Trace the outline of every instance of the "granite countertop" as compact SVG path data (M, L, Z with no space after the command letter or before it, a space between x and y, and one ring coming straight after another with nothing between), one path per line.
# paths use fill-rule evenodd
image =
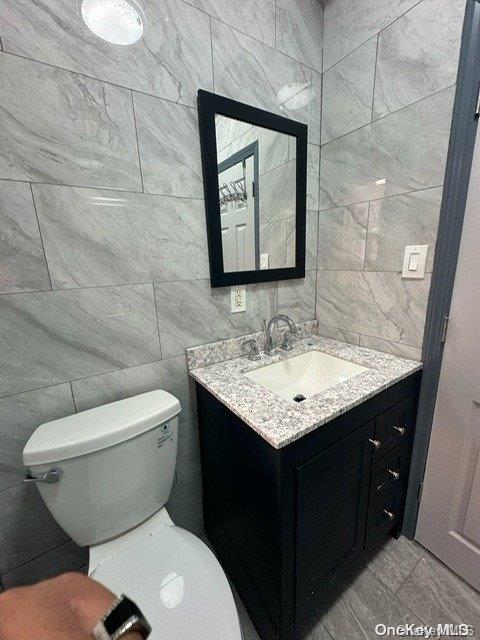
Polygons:
M293 350L288 353L282 352L270 357L263 354L261 361L251 361L244 357L237 357L205 366L196 366L198 359L190 359L189 372L192 377L275 448L279 449L291 443L422 368L421 363L315 335L309 335L297 341ZM312 350L318 350L361 365L370 369L310 397L298 404L282 398L246 377L244 373Z

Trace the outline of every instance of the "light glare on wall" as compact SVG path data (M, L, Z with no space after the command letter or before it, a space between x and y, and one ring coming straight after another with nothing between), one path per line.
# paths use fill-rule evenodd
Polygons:
M81 10L83 21L94 34L110 43L118 45L130 45L136 42L142 37L144 29L144 18L143 13L135 0L83 0Z
M296 110L304 107L313 99L314 93L310 83L308 82L301 83L293 83L283 86L277 93L277 100L282 109L285 108L291 110Z

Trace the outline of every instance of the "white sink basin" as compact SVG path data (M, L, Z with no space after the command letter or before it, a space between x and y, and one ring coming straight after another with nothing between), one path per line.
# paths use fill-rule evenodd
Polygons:
M369 370L362 366L322 352L314 350L270 365L268 365L243 374L248 378L285 399L295 402L294 397L300 395L306 398Z

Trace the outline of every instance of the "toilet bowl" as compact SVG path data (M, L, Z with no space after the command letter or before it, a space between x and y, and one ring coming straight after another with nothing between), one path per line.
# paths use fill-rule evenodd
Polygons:
M89 575L119 595L124 593L137 602L152 626L151 640L242 640L241 629L232 593L223 570L211 550L197 537L173 523L165 507L173 485L178 444L178 416L181 407L178 399L164 391L158 390L109 404L44 424L33 433L23 451L24 465L30 469L29 479L35 482L51 514L76 543L89 548Z

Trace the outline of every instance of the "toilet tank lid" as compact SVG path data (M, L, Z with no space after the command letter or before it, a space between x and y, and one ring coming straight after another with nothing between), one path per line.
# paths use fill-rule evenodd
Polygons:
M88 410L40 425L29 439L23 451L23 461L25 466L48 464L96 452L133 438L178 415L181 409L179 399L164 390L156 390Z

